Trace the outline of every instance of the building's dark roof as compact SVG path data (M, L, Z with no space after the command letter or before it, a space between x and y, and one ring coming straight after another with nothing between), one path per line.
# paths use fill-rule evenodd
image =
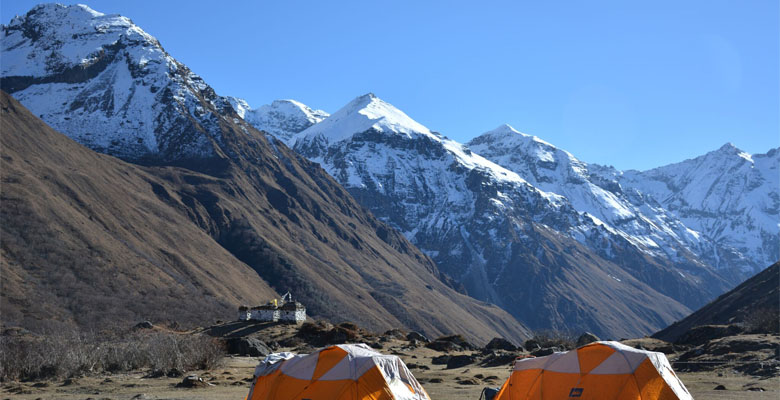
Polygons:
M278 307L272 304L266 304L268 305L264 305L252 307L253 310L274 310L278 309Z
M288 302L284 304L280 307L280 309L288 311L306 310L305 309L305 307L300 303L296 301L297 302Z

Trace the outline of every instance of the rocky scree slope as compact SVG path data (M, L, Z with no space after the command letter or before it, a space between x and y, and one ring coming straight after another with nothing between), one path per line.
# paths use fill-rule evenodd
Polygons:
M3 63L2 84L35 113L83 145L139 163L162 165L148 170L169 185L150 185L158 200L177 210L233 256L257 272L277 292L292 290L315 316L339 321L348 319L375 330L400 326L434 335L460 331L477 341L497 335L519 339L527 335L527 329L504 311L453 291L432 261L391 228L372 216L319 167L294 153L282 143L266 137L239 117L229 104L189 70L165 53L156 41L124 17L103 15L84 6L42 5L3 27Z

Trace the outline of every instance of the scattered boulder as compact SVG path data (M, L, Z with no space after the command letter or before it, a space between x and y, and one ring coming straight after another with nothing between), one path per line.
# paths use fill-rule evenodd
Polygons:
M536 357L540 357L550 355L561 350L555 347L551 347L549 348L541 348L530 353L534 356Z
M339 323L338 326L349 330L357 331L359 328L355 323L349 322L341 322L343 323Z
M134 326L134 329L138 330L139 329L151 329L155 326L149 321L144 321L139 323Z
M727 390L727 389L724 385L720 384L721 385L717 385L713 390Z
M443 355L441 356L433 357L432 360L432 364L435 365L444 365L448 363L451 357L452 356L447 355Z
M671 343L658 339L646 337L645 338L631 339L620 342L626 345L635 348L651 351L660 352L668 355L676 353L678 351L678 347Z
M463 367L472 364L476 361L475 357L471 355L454 355L456 356L451 356L447 362L446 367L448 369L453 369Z
M526 350L531 351L531 352L542 348L541 344L537 340L533 339L529 339L525 341L523 345Z
M451 335L437 338L436 340L426 344L426 347L439 351L445 352L449 352L465 350L476 350L475 346L467 341L460 335Z
M273 352L264 342L256 338L229 338L226 343L228 353L235 355L257 357L266 356Z
M78 382L76 379L72 378L66 378L61 385L62 386L69 386L78 383Z
M587 344L601 340L598 337L592 333L588 332L584 332L577 340L576 345L577 347L581 347Z
M2 330L2 336L23 336L31 334L32 333L28 330L24 328L20 327L9 327Z
M426 347L437 351L444 352L451 352L460 351L464 349L453 342L436 340L426 344Z
M198 376L193 374L194 375L189 375L182 380L182 381L175 386L178 388L200 388L209 386L213 386L213 384L208 383Z
M510 353L492 353L483 359L481 365L485 367L507 366L512 364L512 362L517 358L516 354Z
M519 348L506 339L498 337L494 337L485 347L486 349L495 350L517 351Z
M406 339L411 342L415 340L423 343L427 343L430 341L427 337L420 333L415 331L411 331L406 335Z
M480 381L474 378L465 378L458 380L458 384L465 385L479 385L480 383Z
M359 337L359 328L354 324L347 321L336 326L321 321L316 323L307 322L302 325L296 336L298 338L310 345L318 347L335 344L339 344L353 342L357 341ZM284 345L287 343L281 343Z
M398 329L393 329L386 331L383 336L384 336L397 339L404 339L407 337L406 336L402 330Z

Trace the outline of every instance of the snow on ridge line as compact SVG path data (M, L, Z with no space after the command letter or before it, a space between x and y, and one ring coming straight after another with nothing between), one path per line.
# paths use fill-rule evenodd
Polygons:
M499 125L497 128L483 133L472 139L473 140L480 137L485 137L494 136L498 138L510 138L518 136L538 143L552 147L557 149L557 147L550 143L542 139L537 136L524 133L519 131L507 123Z
M322 121L310 127L291 138L288 144L292 147L303 145L308 141L323 137L329 145L348 140L356 134L373 129L384 133L399 134L409 139L422 136L433 140L438 143L457 160L459 164L468 169L478 169L490 175L497 181L525 185L553 203L560 205L563 200L562 196L549 192L544 191L530 184L518 174L491 161L471 151L465 145L436 133L414 120L402 111L371 93L356 98Z
M292 144L299 141L312 139L316 137L321 137L332 143L348 139L354 135L373 129L381 132L401 134L410 138L417 135L424 135L440 142L440 138L426 127L412 119L403 112L392 105L378 98L372 92L355 99L321 122L303 131L293 139Z
M4 59L0 68L0 76L45 76L63 67L90 64L99 56L98 52L106 46L112 45L124 37L159 46L159 42L152 36L133 23L129 18L116 14L107 15L96 11L85 5L40 4L24 15L14 17L8 25L1 25L0 38L5 41L19 31L26 32L18 37L20 41L12 43L4 43L3 54ZM30 46L34 46L43 42L51 47L27 57L26 49ZM29 22L31 26L21 26ZM80 40L72 40L76 36Z

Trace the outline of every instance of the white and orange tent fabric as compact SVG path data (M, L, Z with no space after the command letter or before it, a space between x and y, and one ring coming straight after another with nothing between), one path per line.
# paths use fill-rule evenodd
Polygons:
M294 355L290 353L282 353L271 355L258 365L247 400L430 400L427 394L399 357L391 355L384 355L363 344L329 346L309 355Z
M603 341L589 344L572 351L556 353L543 357L516 360L510 377L493 400L531 400L560 399L583 400L688 400L693 398L673 371L666 357L663 353L640 350L612 341Z

